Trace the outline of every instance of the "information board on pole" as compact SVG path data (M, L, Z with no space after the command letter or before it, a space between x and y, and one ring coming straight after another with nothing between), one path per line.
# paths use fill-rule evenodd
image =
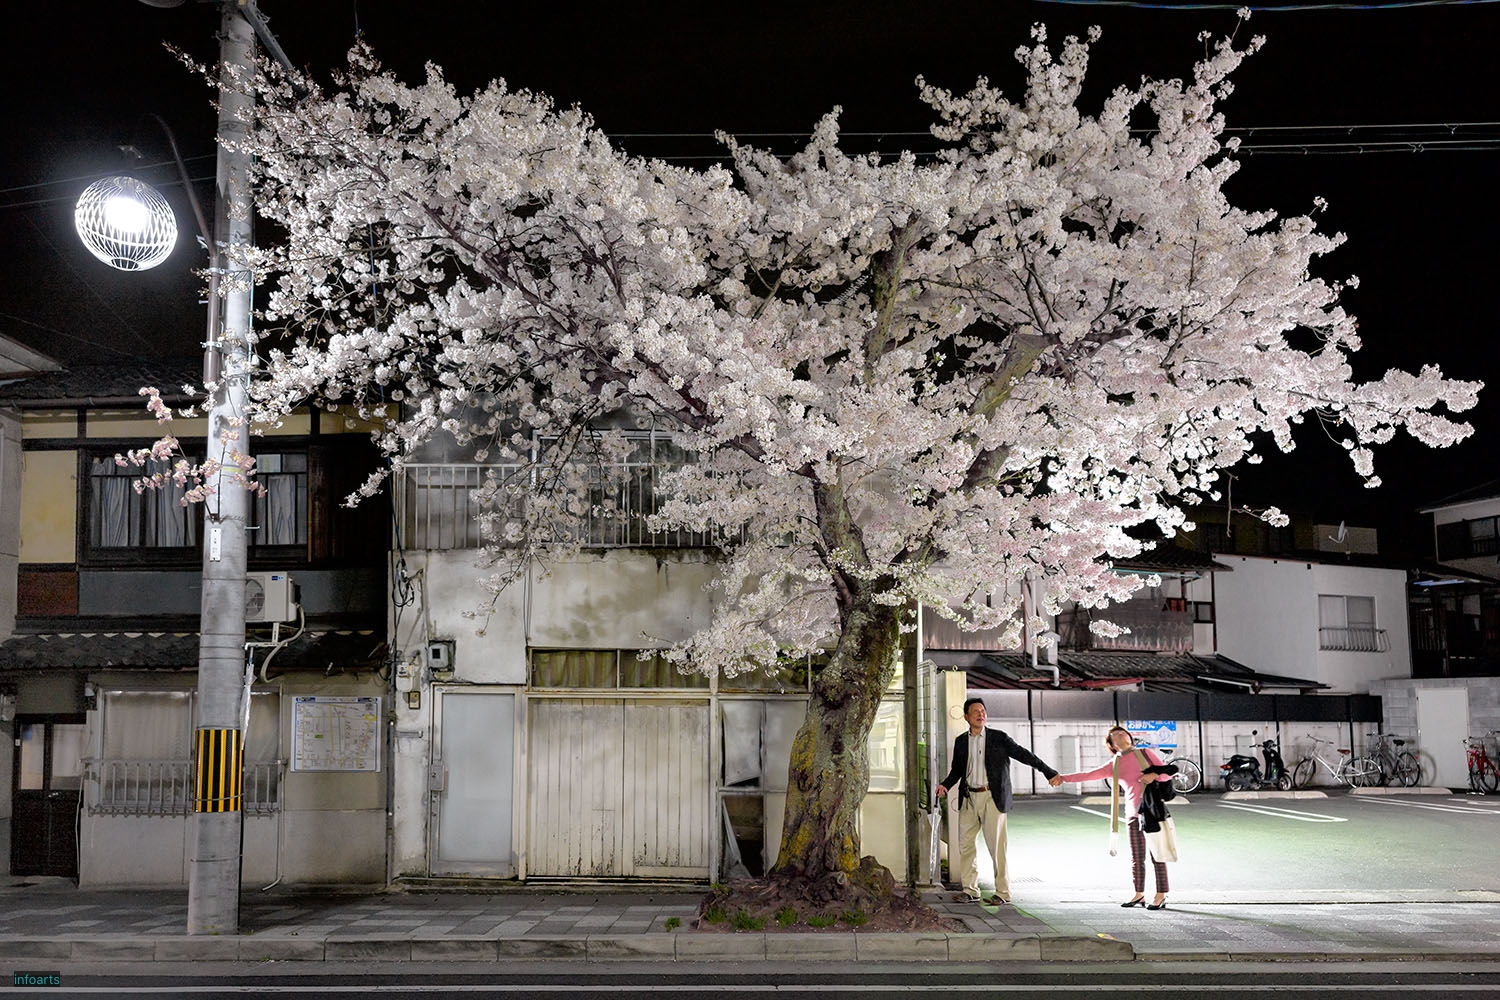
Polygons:
M295 696L293 703L292 771L334 771L379 772L381 758L380 720L381 696Z

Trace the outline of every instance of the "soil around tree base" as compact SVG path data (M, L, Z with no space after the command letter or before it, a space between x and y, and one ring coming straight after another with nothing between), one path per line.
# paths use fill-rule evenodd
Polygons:
M865 857L853 872L810 877L795 874L773 873L762 878L737 879L715 887L702 901L693 928L709 932L761 931L776 932L850 932L963 931L962 922L938 914L907 889L896 885L891 873L871 857Z

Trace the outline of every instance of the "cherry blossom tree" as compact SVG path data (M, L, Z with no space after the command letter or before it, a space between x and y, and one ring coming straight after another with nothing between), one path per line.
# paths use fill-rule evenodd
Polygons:
M716 618L668 654L685 669L734 673L821 651L805 722L795 741L777 875L841 883L862 867L855 817L868 780L867 737L917 604L969 627L1021 632L1020 580L1046 579L1045 607L1032 610L1034 635L1064 601L1098 608L1127 597L1139 582L1109 567L1142 551L1141 537L1191 530L1191 505L1217 495L1218 471L1292 445L1295 426L1309 421L1344 444L1356 473L1375 486L1371 448L1403 429L1429 446L1448 446L1471 432L1449 416L1473 406L1480 384L1447 379L1434 367L1357 382L1349 359L1360 346L1355 321L1338 302L1345 284L1314 276L1313 263L1343 242L1304 217L1234 207L1222 190L1238 165L1219 110L1235 67L1260 44L1209 40L1190 77L1119 87L1091 114L1078 106L1093 37L1050 45L1041 27L1016 54L1027 76L1023 95L1010 99L983 80L965 94L917 82L944 150L936 156L851 154L840 148L838 110L817 122L806 147L786 160L726 137L726 164L697 169L625 155L582 112L500 83L460 97L433 66L418 85L399 82L360 47L333 91L308 81L260 80L254 133L259 207L283 238L247 257L265 285L263 328L277 332L252 385L252 423L274 421L307 401L355 400L385 421L379 439L395 470L433 436L449 434L484 458L534 465L533 473L486 485L486 537L501 563L491 586L502 587L525 562L574 538L556 526L589 502L557 462L558 451L621 448L618 436L589 431L624 413L668 427L695 460L668 477L654 526L717 533L724 541ZM557 443L546 457L533 450L538 434Z

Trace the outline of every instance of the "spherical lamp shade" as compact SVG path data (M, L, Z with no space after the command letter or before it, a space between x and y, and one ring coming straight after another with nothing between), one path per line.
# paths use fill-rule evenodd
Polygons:
M81 239L92 254L110 266L129 271L150 269L170 256L177 237L175 218L166 200L151 186L131 177L117 176L102 179L90 185L79 198L75 210L75 224Z

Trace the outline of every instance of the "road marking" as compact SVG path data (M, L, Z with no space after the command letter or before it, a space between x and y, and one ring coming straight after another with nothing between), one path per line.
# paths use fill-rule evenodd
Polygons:
M1082 806L1073 805L1069 808L1079 811L1109 819L1113 816L1109 813L1087 808Z
M1339 817L1269 806L1253 806L1234 803L1224 803L1220 802L1218 807L1254 812L1277 817L1307 822L1329 823L1349 821L1346 817Z
M1491 816L1500 815L1496 810L1481 807L1440 805L1393 799L1371 797L1369 801L1381 804L1453 813L1487 815Z

